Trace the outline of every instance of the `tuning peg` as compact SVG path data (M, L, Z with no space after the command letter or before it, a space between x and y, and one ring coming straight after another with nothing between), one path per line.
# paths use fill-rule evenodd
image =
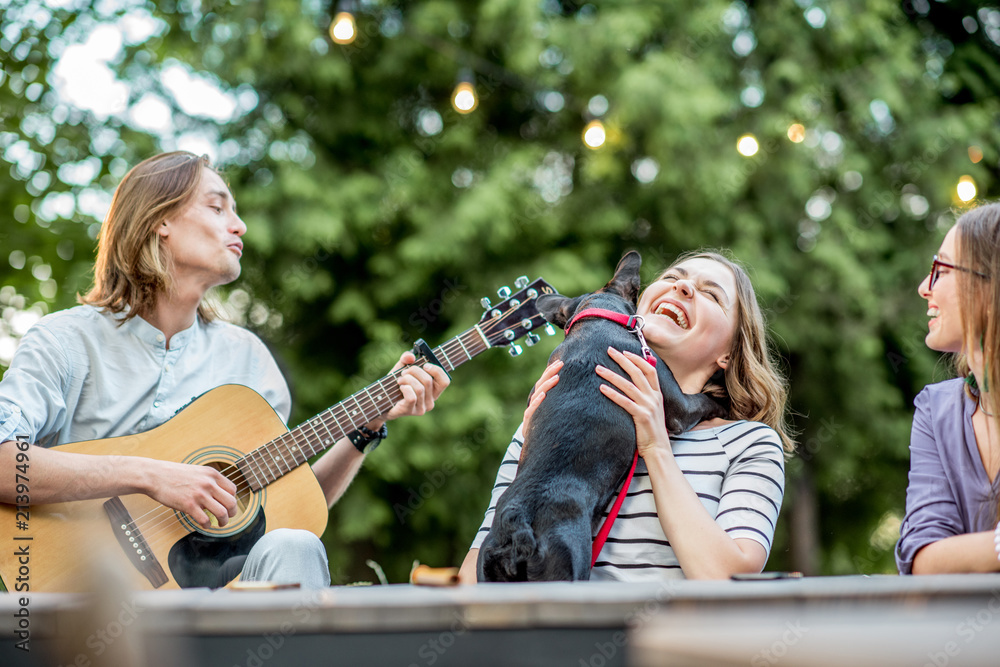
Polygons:
M511 344L508 350L510 356L515 357L522 355L523 350L520 345L515 344Z
M521 327L526 330L530 330L533 328L533 324L530 318L526 318L521 320Z
M483 297L480 302L484 310L489 310L492 306L490 299L487 297Z
M549 323L545 325L544 330L547 335L551 336L555 335L556 332L554 328L551 324L552 323Z
M503 286L497 290L498 296L502 299L507 299L511 294L511 290L508 286Z
M526 345L530 347L535 345L540 341L540 337L534 333L529 333L526 337Z
M529 279L525 276L521 276L515 279L514 284L517 289L521 289L525 287L529 284Z

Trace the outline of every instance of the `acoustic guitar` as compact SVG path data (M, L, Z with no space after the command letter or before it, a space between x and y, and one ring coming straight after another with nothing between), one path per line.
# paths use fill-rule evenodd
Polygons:
M237 514L223 527L204 528L183 513L160 504L144 494L31 506L0 505L0 578L11 592L71 592L88 588L86 558L92 555L124 574L134 589L164 589L219 585L219 570L228 559L244 555L264 533L283 527L309 530L319 537L325 531L328 513L324 494L307 461L357 428L387 413L402 396L395 371L289 431L262 396L245 386L227 385L207 391L158 428L132 435L55 446L57 450L90 454L138 456L214 467L237 485ZM522 353L515 341L526 336L528 346L538 342L538 328L554 333L537 311L535 298L556 291L541 278L531 282L522 276L514 284L520 290L512 295L508 287L497 291L504 300L495 306L482 299L487 311L476 325L433 350L418 340L416 366L434 362L449 372L489 348L505 346L514 357ZM24 477L30 490L30 464L27 460Z

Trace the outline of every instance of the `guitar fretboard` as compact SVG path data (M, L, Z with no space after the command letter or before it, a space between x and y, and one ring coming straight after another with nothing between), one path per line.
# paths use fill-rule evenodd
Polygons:
M404 369L400 369L357 392L344 400L239 459L236 464L253 491L257 491L304 463L311 457L323 451L353 431L386 414L403 397L397 379ZM489 344L478 325L432 350L444 369L449 372L489 348ZM420 357L414 365L423 366L428 360Z

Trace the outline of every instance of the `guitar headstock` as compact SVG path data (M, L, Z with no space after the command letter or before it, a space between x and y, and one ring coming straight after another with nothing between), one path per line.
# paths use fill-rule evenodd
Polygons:
M555 331L542 316L535 305L538 297L547 294L559 294L554 288L541 278L529 283L527 277L521 276L515 280L515 287L518 291L512 294L510 288L505 286L498 290L498 296L504 300L495 305L490 304L489 298L483 298L481 302L486 311L479 323L479 329L492 347L508 345L511 356L519 356L523 349L514 342L525 336L525 343L531 347L541 339L536 331L540 329L553 336Z

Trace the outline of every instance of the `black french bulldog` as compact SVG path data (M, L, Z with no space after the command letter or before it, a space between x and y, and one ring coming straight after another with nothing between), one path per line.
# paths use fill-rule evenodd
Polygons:
M591 568L592 536L597 532L603 513L631 465L636 446L634 418L599 392L603 381L594 370L598 363L627 377L607 353L608 347L640 353L639 338L624 326L606 319L586 318L574 323L564 342L555 349L549 361L563 360L559 381L533 414L525 438L517 476L498 502L492 527L480 550L477 567L479 582L589 580ZM611 281L601 290L575 298L548 294L537 299L538 309L549 322L562 327L585 308L600 308L630 315L635 314L640 282L641 255L633 250L622 258ZM726 416L726 407L706 394L684 395L666 364L658 359L656 366L669 432L675 436L704 420Z

